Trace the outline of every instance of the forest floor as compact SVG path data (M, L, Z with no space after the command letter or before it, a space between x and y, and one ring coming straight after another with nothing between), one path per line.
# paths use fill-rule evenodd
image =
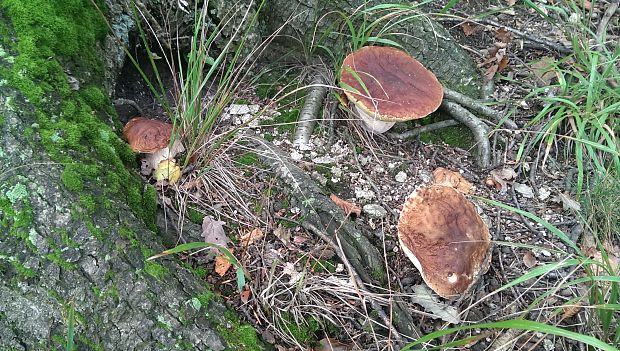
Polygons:
M537 127L527 123L542 107L523 99L529 92L528 88L548 84L556 78L544 64L564 57L556 48L530 40L534 37L567 49L570 45L561 28L553 27L533 10L497 2L461 2L449 12L456 16L439 18L441 22L476 61L487 83L486 98L500 114L512 113L511 118L520 126L519 130L495 129L491 137L493 152L491 168L482 169L476 165L475 148L466 128L454 127L440 133L450 145L429 134L406 140L368 133L347 117L342 108L329 108L338 101L328 98L324 116L315 130L307 147L297 148L292 145L296 117L303 99L292 98L275 104L266 92L286 82L264 82L244 90L222 118L222 125L237 125L253 117L256 112L268 106L265 112L248 127L246 136L257 135L269 140L284 151L326 191L362 210L351 218L384 253L389 286L371 287L381 302L397 294L408 303L421 333L425 334L447 327L447 321L461 323L487 322L526 316L531 320L582 330L585 319L582 310L569 315L554 308L584 293L580 286L555 290L534 310L526 312L529 303L570 276L578 276L583 273L569 266L499 291L505 284L546 263L559 262L571 257L571 248L540 224L514 212L494 206L480 199L491 199L531 213L547 221L583 247L592 246L593 240L583 228L582 207L575 194L576 166L574 160L564 157L564 142L554 143L548 150L532 144L525 136ZM234 273L213 255L191 259L194 265L206 267L206 281L251 322L265 339L280 349L348 350L382 348L388 336L379 328L371 332L364 322L367 311L350 290L348 273L330 246L298 225L300 204L291 203L275 179L242 144L230 152L230 179L239 188L244 204L226 202L224 190L214 196L207 180L196 186L196 176L188 175L176 186L162 187L162 204L200 224L206 215L225 222L224 229L233 241L231 247L250 274L249 288L239 294ZM424 283L419 273L400 248L397 236L398 217L406 198L418 187L432 182L433 171L441 167L457 172L474 185L469 194L488 223L494 245L490 269L482 278L472 296L453 302L434 299L435 311L424 310L413 298ZM579 350L576 342L539 333L485 333L474 329L469 335L479 336L466 347L473 350L497 350L504 342L524 350ZM117 98L131 99L141 106L144 114L156 118L164 113L129 65L118 84ZM485 20L476 22L464 21L483 13ZM400 132L415 127L414 123L397 127ZM602 16L604 2L592 11ZM443 4L437 3L432 5L438 12ZM120 111L128 117L133 112Z

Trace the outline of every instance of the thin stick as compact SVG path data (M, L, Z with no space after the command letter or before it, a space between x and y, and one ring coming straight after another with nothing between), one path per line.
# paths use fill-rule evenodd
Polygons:
M502 27L511 32L522 38L541 45L549 49L554 50L560 53L564 54L568 54L573 53L572 49L563 45L559 43L553 42L546 39L529 34L512 27L510 27L490 19L480 19L472 22L476 23L476 22L502 28Z

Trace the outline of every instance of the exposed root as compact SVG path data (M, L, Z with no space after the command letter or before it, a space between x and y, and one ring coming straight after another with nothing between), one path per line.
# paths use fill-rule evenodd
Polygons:
M451 116L465 125L471 130L477 143L479 152L478 164L483 168L488 168L490 165L490 161L491 151L489 137L488 139L489 130L485 123L465 108L458 104L445 99L442 103L441 108L448 112Z
M308 92L305 98L304 104L299 114L297 126L293 141L293 145L298 146L308 144L309 141L320 111L328 91L328 85L326 74L323 72L317 72L314 77L310 86L307 87Z
M498 122L500 126L504 125L510 129L517 129L518 127L515 122L509 119L502 116L491 108L465 95L445 87L444 88L444 98L451 100L460 104L484 116L494 120Z
M401 133L385 133L388 137L396 139L405 139L414 138L418 136L423 133L454 126L460 124L460 122L450 119L451 120L446 120L433 123L426 125Z

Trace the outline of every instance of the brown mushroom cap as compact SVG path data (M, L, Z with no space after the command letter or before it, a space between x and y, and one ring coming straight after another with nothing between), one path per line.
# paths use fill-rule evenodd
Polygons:
M433 73L428 70L419 62L402 50L391 47L367 46L356 51L347 56L343 62L340 81L345 84L357 90L359 94L349 91L345 88L345 94L355 105L379 120L391 122L399 122L422 118L433 112L440 106L443 96L443 88ZM360 84L359 80L363 81L365 88ZM356 73L357 77L352 73Z
M134 152L145 153L153 153L168 146L170 140L172 129L172 124L157 120L149 119L142 117L135 117L128 122L123 129L123 135Z
M400 216L398 228L399 240L404 251L418 269L427 285L443 298L453 298L467 291L488 268L490 257L490 235L486 225L478 214L473 204L454 188L438 185L419 189L407 198Z

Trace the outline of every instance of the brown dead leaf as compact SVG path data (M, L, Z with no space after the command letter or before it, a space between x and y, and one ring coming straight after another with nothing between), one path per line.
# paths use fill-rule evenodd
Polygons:
M203 218L202 229L202 236L205 242L227 247L231 240L226 236L223 226L225 222L213 219L211 216L206 216ZM217 249L212 249L213 252Z
M459 172L455 172L442 167L437 167L433 172L434 183L438 185L449 186L462 193L465 194L469 193L473 185L462 176Z
M559 76L555 68L556 61L553 57L544 56L540 60L532 62L527 65L537 79L544 85L549 85Z
M523 262L525 266L529 269L533 268L537 264L537 260L534 256L530 251L527 251L523 256Z
M248 302L250 297L251 297L251 290L250 290L247 288L246 288L241 292L240 293L240 298L242 302L244 304Z
M586 0L581 0L583 1L578 1L576 2L578 6L582 7L585 10L591 10L592 8L592 3L590 1Z
M461 27L465 36L470 36L475 33L475 31L479 28L476 25L468 22L466 22L462 24Z
M246 246L252 244L263 237L264 233L260 228L256 228L254 229L248 233L240 237L240 240L242 244Z
M563 193L559 193L558 197L563 206L563 210L571 209L575 211L580 211L581 209L581 204L573 199L570 194L569 194L565 192Z
M507 167L503 167L490 171L490 175L493 181L495 182L494 186L499 190L504 193L507 189L508 180L509 182L515 179L517 175L513 168ZM499 189L497 185L497 184L499 184Z
M485 81L491 81L496 73L499 67L497 64L490 66L485 72L483 76L484 76Z
M221 255L216 257L215 262L215 272L220 276L224 276L230 268L232 265L229 261L227 257L225 255Z
M512 37L511 34L506 28L502 27L495 31L495 37L503 43L509 43L512 41Z
M280 239L285 246L286 246L290 245L291 239L291 230L280 225L278 225L278 227L273 230L273 234Z
M582 307L580 303L577 303L579 304L569 306L565 306L563 309L562 317L561 318L562 320L573 317L574 316L581 311Z
M353 214L359 217L361 215L361 211L362 209L358 206L352 203L342 199L332 193L331 195L330 193L330 198L336 205L342 209L343 209L346 214L346 216Z
M498 71L502 71L507 67L509 63L509 58L508 60L507 56L504 56L499 60L498 65Z
M305 243L308 239L308 237L297 235L293 237L293 243L298 245L301 244Z
M350 351L355 349L354 344L345 344L335 339L331 338L325 338L319 341L319 345L312 350L317 351Z

